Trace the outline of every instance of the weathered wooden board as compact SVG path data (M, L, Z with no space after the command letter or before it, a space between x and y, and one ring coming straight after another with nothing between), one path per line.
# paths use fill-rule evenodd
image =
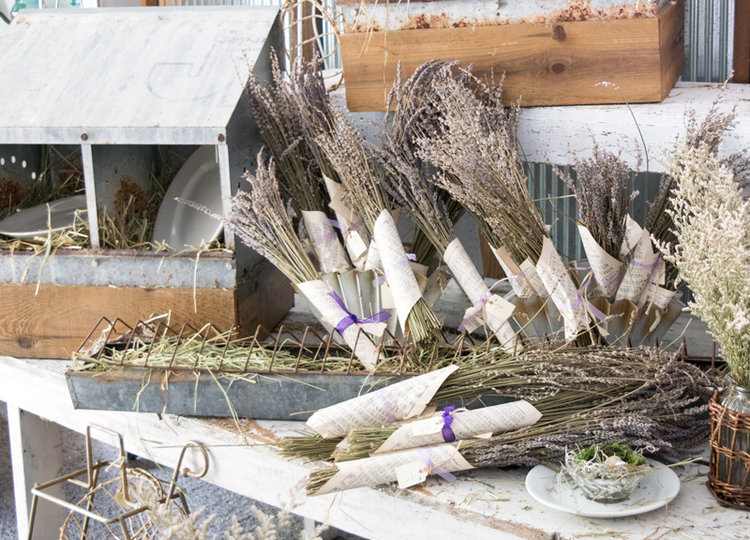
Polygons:
M22 357L43 358L69 358L101 317L117 318L133 322L171 311L173 326L178 327L185 322L197 328L209 322L224 330L239 324L244 334L251 334L259 324L271 329L293 305L293 293L287 279L265 262L252 269L258 273L254 279L247 279L230 289L210 288L163 288L42 285L37 292L37 285L0 284L0 354Z
M408 77L421 64L431 59L456 60L463 65L474 64L475 73L481 76L505 73L504 96L507 104L521 99L521 106L646 102L662 101L683 69L683 2L679 1L665 7L657 17L611 20L559 22L552 25L533 23L447 28L345 33L340 36L344 65L348 108L352 111L384 110L386 99L401 61L404 76Z

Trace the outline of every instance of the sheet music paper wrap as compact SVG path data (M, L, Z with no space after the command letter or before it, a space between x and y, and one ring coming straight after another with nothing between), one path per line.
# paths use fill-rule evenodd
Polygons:
M439 388L451 374L457 370L458 366L453 365L432 372L407 379L380 389L317 411L307 421L307 426L325 438L341 437L348 434L352 429L362 427L382 426L421 415Z
M297 287L329 323L334 327L349 316L330 294L331 289L323 280L315 280L297 284ZM346 328L341 334L345 341L366 369L371 370L375 369L379 358L379 352L365 333L359 330L365 330L365 326L354 323ZM376 332L376 328L372 327L371 331Z
M420 483L430 474L443 474L476 468L462 457L457 446L449 444L441 445L377 455L373 457L337 463L338 471L316 494L321 494L360 487L390 483L400 480L399 487L404 488ZM433 466L427 464L432 462Z
M458 283L473 305L467 311L467 315L476 312L478 326L483 320L496 336L505 350L512 352L522 350L517 347L518 336L508 322L514 311L514 305L497 295L489 295L490 291L458 238L454 238L447 247L443 256L445 262Z
M471 410L460 409L453 413L453 422L450 426L457 440L469 439L484 434L489 434L509 431L535 424L543 416L536 408L525 400L520 400L504 404ZM374 453L379 454L408 448L445 443L442 433L444 422L441 413L434 416L409 422L397 429Z

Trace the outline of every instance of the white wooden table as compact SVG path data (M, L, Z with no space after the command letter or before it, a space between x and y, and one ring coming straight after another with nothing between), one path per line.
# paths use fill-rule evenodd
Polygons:
M461 475L452 485L439 478L430 478L425 484L401 492L394 487L364 488L302 500L295 513L368 538L570 538L592 536L631 538L747 538L750 533L750 513L720 507L704 487L706 466L691 465L677 470L683 484L679 496L666 507L640 516L607 520L583 518L547 509L532 499L526 492L523 482L527 469L506 470L482 469ZM211 461L206 480L243 495L276 506L284 504L316 465L288 461L278 455L273 446L281 437L302 427L302 423L241 420L242 436L232 420L204 419L140 413L73 410L63 375L67 362L0 357L0 399L8 403L19 532L22 536L27 526L28 489L35 483L59 476L62 451L58 429L65 428L83 433L89 423L104 425L123 434L127 451L173 467L182 444L197 439L208 447ZM35 529L35 538L53 538L59 523L54 507L42 507Z

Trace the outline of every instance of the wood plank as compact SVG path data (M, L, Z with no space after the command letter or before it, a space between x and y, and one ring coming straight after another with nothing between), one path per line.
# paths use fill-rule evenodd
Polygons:
M230 328L236 321L234 290L212 289L198 289L194 291L188 288L170 289L149 289L133 287L42 286L35 295L36 285L2 284L0 288L0 296L4 300L0 309L0 353L20 357L51 358L69 358L72 351L76 350L83 340L102 316L113 318L119 317L127 321L135 321L171 311L173 324L179 325L184 322L199 327L210 321L220 328ZM194 298L199 311L194 311Z
M750 83L750 1L744 0L735 2L734 47L734 58L733 62L734 76L733 81L737 83Z
M560 23L552 27L542 24L519 24L441 29L425 29L342 34L340 38L344 63L348 107L350 111L383 110L386 97L396 73L398 62L402 62L404 76L408 76L422 63L431 59L457 60L463 65L474 64L476 73L481 75L505 73L504 87L506 103L515 102L520 96L522 106L661 101L662 97L662 72L658 17L625 20ZM666 39L667 49L675 46L674 40ZM678 24L676 15L664 23ZM677 69L669 66L670 74ZM677 6L672 6L675 15Z
M234 319L240 327L240 335L245 336L252 336L259 325L268 330L273 329L276 325L294 305L294 292L288 279L270 263L264 260L251 268L246 276L242 277L237 285L235 301L236 309Z
M63 463L61 429L56 423L48 422L9 403L8 408L8 422L16 511L18 539L23 540L29 538L30 516L32 497L30 490L37 484L60 477ZM37 504L33 539L58 538L60 527L67 512L59 506L40 498ZM49 488L46 492L57 497L64 497L62 485Z
M665 98L674 86L684 69L685 63L684 38L684 0L679 0L675 3L666 5L659 13L659 30L661 73L661 99Z

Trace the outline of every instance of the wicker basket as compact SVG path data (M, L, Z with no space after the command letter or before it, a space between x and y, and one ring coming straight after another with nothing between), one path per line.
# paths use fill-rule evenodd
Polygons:
M720 400L717 391L710 403L711 427L709 472L707 486L721 505L750 511L750 414L735 409L750 410L750 389L736 387L726 391L724 397ZM739 405L738 400L744 402L744 407Z

